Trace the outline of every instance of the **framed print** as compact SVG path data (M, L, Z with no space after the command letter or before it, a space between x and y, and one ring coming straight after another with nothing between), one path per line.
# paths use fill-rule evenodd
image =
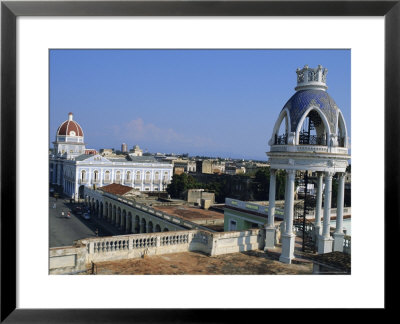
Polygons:
M384 287L384 280L390 270L397 227L392 225L391 215L398 215L398 194L399 56L400 5L398 1L260 1L1 1L1 160L1 320L6 322L83 322L216 322L233 321L236 313L251 309L261 316L271 309L288 308L389 308L392 304L387 295L391 287ZM54 136L51 103L55 100L52 93L61 84L53 80L68 80L78 89L71 93L78 98L61 97L66 110L89 104L84 92L90 89L107 93L113 82L103 85L94 78L86 80L85 73L98 73L87 66L101 67L104 73L118 62L123 72L141 75L134 85L150 84L146 99L157 102L173 115L173 95L166 83L163 91L153 96L158 83L156 69L162 70L162 55L186 54L170 60L169 68L183 79L192 66L202 66L196 50L211 56L230 54L213 63L214 70L196 70L198 85L213 81L217 90L232 91L245 83L240 79L230 89L228 77L218 79L216 71L224 64L238 65L235 55L243 55L243 74L265 68L253 54L257 51L266 57L269 50L279 53L281 68L268 83L270 87L281 82L289 61L287 52L312 60L301 52L314 50L344 52L347 71L343 68L335 81L338 87L351 88L351 109L332 121L318 112L311 117L278 115L284 103L274 103L273 93L264 99L278 105L274 119L309 121L308 139L289 133L287 124L283 137L278 134L279 125L274 127L275 145L291 142L310 145L311 127L338 128L336 137L325 131L315 131L313 139L339 148L351 148L353 190L351 197L354 212L351 275L321 276L262 276L192 276L138 276L73 276L53 275L49 269L58 269L56 264L76 264L78 256L57 259L57 252L49 256L49 238L52 234L48 221L48 178L56 178L57 169L49 161L49 146ZM107 167L118 183L128 184L142 179L140 191L161 191L163 171L151 170L159 184L150 186L146 171L113 169L117 159L106 167L107 152L83 147L83 133L77 115L69 114L65 131L57 119L56 153L68 156L77 152L104 164L100 179L107 179ZM204 143L211 146L207 135L185 142L158 110L143 121L139 116L128 117L121 98L116 96L109 103L112 114L126 114L125 129L112 126L90 129L94 136L131 131L132 127L142 132L132 132L131 140L173 142L180 151ZM75 185L63 182L71 204L80 199L89 210L83 210L79 221L84 223L98 213L112 219L128 233L152 233L175 230L147 221L135 221L115 206L99 205ZM324 67L314 70L305 63L293 72L298 90L325 87ZM255 126L262 115L251 109L235 110L232 99L223 116L215 114L221 120L229 121L228 114L240 115L242 133ZM191 118L193 133L206 119L200 112L213 112L197 106L179 112ZM77 181L97 184L96 169L76 169ZM98 242L94 239L81 252L86 255L109 248L110 242ZM110 113L100 108L104 103L99 99L89 118L97 124ZM146 157L146 150L136 145L128 155L131 162ZM152 57L151 64L128 66L122 56L135 53L130 60L145 62L142 57ZM263 81L250 83L248 96L262 88ZM225 231L234 231L243 224L231 218ZM211 254L218 250L220 242L214 237L209 241ZM351 145L346 146L346 123L350 123L351 114ZM343 173L341 161L326 164L337 172ZM261 227L246 228L258 238L262 236ZM281 158L269 153L270 162L282 166ZM96 58L99 52L106 56L118 54L109 61ZM290 292L293 287L305 297L300 301ZM130 236L118 249L136 244ZM270 138L273 126L265 126L265 139ZM370 293L359 294L368 279ZM242 201L228 201L233 212ZM317 83L304 84L303 73ZM298 162L289 159L286 166L290 169ZM195 235L197 247L204 237ZM183 97L188 88L180 82ZM69 167L62 166L65 178L74 176L64 172ZM321 300L310 302L316 295L322 294ZM344 294L350 297L347 302L339 298ZM239 129L236 119L230 129ZM207 199L196 202L204 208ZM72 138L73 148L64 146ZM260 208L247 202L246 208ZM203 134L213 134L213 129L205 130ZM327 287L329 294L324 295L322 287ZM146 107L145 101L134 103ZM324 103L329 99L321 99L320 108ZM330 231L328 221L324 230ZM128 151L123 144L120 151Z

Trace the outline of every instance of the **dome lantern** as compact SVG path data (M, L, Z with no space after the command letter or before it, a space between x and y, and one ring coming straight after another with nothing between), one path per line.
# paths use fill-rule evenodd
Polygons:
M317 89L327 91L326 79L328 70L320 65L316 68L311 68L305 65L303 69L296 69L297 77L297 86L295 89L296 91L300 90L311 89Z

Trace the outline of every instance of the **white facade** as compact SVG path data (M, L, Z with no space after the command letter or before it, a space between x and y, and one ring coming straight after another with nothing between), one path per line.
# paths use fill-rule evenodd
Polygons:
M64 194L71 198L77 200L83 192L83 187L99 187L114 183L122 184L143 191L165 191L172 178L173 170L172 164L160 162L151 157L135 156L128 156L121 158L117 158L105 157L98 154L94 155L81 154L76 156L66 156L63 152L59 152L59 136L57 133L57 139L55 143L55 152L50 158L50 183L57 185L62 186ZM65 137L65 145L69 146L69 138Z

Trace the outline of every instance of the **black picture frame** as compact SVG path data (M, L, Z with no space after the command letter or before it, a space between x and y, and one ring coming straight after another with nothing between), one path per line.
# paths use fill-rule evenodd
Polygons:
M21 16L384 16L385 20L385 144L385 255L395 255L387 249L393 249L389 243L394 236L398 235L399 225L399 163L400 147L399 143L400 77L400 1L267 1L179 1L13 1L1 1L1 248L1 323L117 323L172 322L176 323L223 322L233 322L243 310L219 309L209 311L190 309L16 309L16 302L16 206L16 142L16 17ZM386 286L388 280L398 280L388 264L389 260L385 257L385 309L391 309L390 290L395 290L395 285ZM266 314L266 310L251 310L253 319ZM379 191L383 188L372 188Z

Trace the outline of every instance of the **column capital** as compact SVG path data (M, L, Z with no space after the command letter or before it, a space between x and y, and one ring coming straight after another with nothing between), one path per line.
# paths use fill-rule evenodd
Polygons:
M326 178L332 178L335 173L336 172L330 171L325 171L324 174Z
M293 179L295 178L296 170L286 170L286 171L288 175L289 179Z

